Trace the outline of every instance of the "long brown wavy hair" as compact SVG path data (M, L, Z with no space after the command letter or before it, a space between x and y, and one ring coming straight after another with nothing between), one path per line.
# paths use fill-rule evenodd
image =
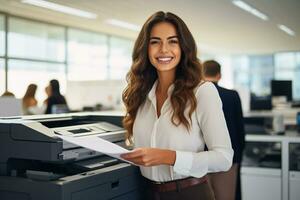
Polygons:
M146 21L141 30L135 43L132 56L132 66L126 77L128 85L123 92L122 98L126 108L126 114L123 120L124 127L127 131L126 137L132 145L133 126L139 107L144 103L148 94L157 78L157 73L155 67L150 62L148 55L148 47L150 39L150 34L153 26L161 22L168 22L175 26L177 32L179 43L181 50L181 60L176 68L176 72L174 84L174 89L170 99L173 110L172 119L172 123L177 126L182 123L188 130L190 128L191 114L196 110L197 103L194 90L202 79L201 65L197 57L197 49L195 41L184 21L174 14L160 11L155 13ZM184 111L189 105L189 119L185 116Z

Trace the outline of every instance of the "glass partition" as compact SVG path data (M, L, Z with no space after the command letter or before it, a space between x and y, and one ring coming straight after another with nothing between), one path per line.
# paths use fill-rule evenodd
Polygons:
M107 36L102 34L89 32L75 29L69 29L68 32L68 80L102 80L107 79L108 75L108 41Z
M112 79L121 79L125 80L126 79L126 75L130 68L132 63L132 59L131 56L133 49L133 41L125 39L115 37L111 37L110 40L109 64L109 78Z
M49 61L65 62L65 28L63 27L37 22L27 20L13 17L9 17L8 23L9 27L8 34L8 56L13 57L31 59L35 59Z
M5 90L5 72L4 59L0 59L0 96L2 95Z

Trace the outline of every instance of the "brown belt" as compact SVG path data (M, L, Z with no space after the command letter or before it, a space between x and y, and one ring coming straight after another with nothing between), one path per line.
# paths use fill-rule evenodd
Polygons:
M189 178L177 180L166 182L161 183L159 182L154 182L150 181L150 185L152 189L153 190L159 192L179 191L182 189L197 185L207 182L208 179L207 176L203 176L205 177L197 178L191 177Z

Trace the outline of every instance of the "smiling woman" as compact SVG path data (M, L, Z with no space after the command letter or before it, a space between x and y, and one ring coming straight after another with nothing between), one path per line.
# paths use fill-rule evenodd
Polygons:
M141 172L149 184L147 199L195 199L196 195L199 199L210 200L215 198L207 181L206 174L210 172L227 171L231 165L233 153L227 128L222 109L221 101L217 91L212 83L203 83L201 73L201 65L196 56L197 51L194 39L184 22L177 16L171 13L157 12L146 21L135 43L132 59L133 63L127 77L128 84L123 94L123 98L127 111L124 121L124 126L127 130L127 138L136 148L133 152L122 155L122 157L140 166ZM203 151L206 144L208 151Z

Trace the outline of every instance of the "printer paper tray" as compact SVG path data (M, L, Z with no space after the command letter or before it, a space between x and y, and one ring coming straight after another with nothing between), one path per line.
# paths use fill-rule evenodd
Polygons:
M74 166L83 170L92 170L101 168L106 167L119 163L120 161L117 159L106 156L101 156L101 157L85 160L79 161L72 164Z

